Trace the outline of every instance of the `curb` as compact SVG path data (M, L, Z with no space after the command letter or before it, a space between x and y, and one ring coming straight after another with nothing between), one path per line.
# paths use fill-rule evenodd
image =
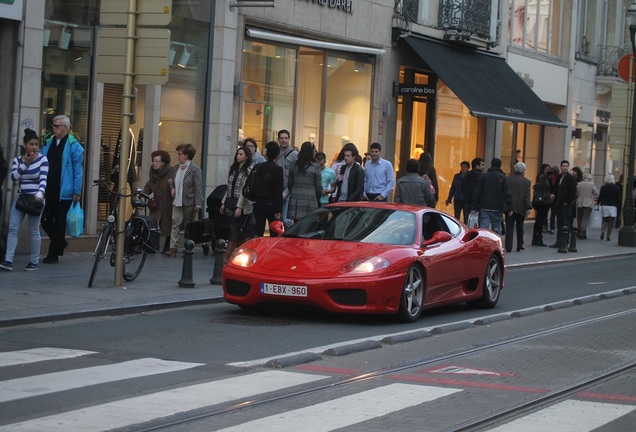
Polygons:
M537 261L513 264L506 264L505 268L509 269L524 268L540 266L563 264L585 261L619 257L636 255L636 251L628 251L624 252L611 253L603 255L588 255L577 257L548 260Z
M614 298L624 296L636 294L636 286L611 291L534 307L464 321L460 321L437 326L413 330L395 334L378 336L379 339L368 339L354 341L326 348L320 353L313 352L308 349L307 351L272 359L264 360L262 364L253 364L252 367L259 366L266 368L281 368L294 366L322 359L322 358L337 355L344 355L393 345L399 343L409 342L462 330L478 326L489 325L496 322L525 317Z
M7 327L31 324L37 324L54 321L63 321L83 318L107 316L118 316L152 311L172 309L183 307L211 304L215 304L224 302L223 297L211 297L202 299L161 303L151 303L112 308L81 311L65 313L59 313L48 315L16 318L5 320L0 320L0 328Z

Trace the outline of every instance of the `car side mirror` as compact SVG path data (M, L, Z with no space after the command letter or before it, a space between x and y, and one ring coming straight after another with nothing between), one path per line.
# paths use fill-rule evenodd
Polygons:
M438 245L450 241L452 238L451 234L445 231L436 231L430 239L424 241L421 245L422 249L423 248L429 247L433 245Z

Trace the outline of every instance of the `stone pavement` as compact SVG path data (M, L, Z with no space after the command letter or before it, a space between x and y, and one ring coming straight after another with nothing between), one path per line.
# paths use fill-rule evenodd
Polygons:
M86 288L93 263L92 252L70 252L61 257L58 264L40 264L40 270L35 272L21 271L28 262L28 255L16 255L13 272L0 271L0 327L100 315L114 315L139 312L146 310L222 302L222 287L209 282L214 270L214 253L204 256L201 247L194 248L192 280L196 283L194 288L180 288L178 283L182 275L182 263L181 254L176 258L169 258L162 254L149 255L144 268L138 278L132 282L124 282L121 288L114 287L114 270L106 260L102 261L93 288ZM506 253L506 267L511 268L629 254L636 254L636 249L617 246L618 230L614 231L610 242L600 239L600 229L588 229L588 240L577 240L578 252L562 254L551 248L531 246L531 222L525 225L525 251ZM556 235L544 234L544 242L550 245L554 242Z

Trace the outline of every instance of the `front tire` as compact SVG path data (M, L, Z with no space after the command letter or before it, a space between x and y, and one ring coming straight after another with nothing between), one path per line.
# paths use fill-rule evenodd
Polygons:
M411 323L418 320L423 308L424 294L425 288L423 271L419 266L414 264L409 267L404 283L401 295L400 306L398 312L398 319L402 322Z
M108 225L106 225L103 230L94 253L94 262L91 274L89 280L88 285L89 289L93 285L94 279L101 261L104 257L107 248L111 233L111 227Z
M471 306L486 309L491 309L495 307L499 299L503 281L503 267L499 258L493 254L488 261L484 277L483 286L483 291L482 296L479 300L475 300L467 303Z

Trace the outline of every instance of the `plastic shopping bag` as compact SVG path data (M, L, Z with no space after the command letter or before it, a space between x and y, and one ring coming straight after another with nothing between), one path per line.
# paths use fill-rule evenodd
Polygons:
M82 235L84 227L84 211L80 206L80 202L74 202L71 206L67 214L66 222L68 234L72 237L78 237Z
M468 217L468 222L467 224L469 228L478 228L479 226L479 212L475 211L471 211Z

